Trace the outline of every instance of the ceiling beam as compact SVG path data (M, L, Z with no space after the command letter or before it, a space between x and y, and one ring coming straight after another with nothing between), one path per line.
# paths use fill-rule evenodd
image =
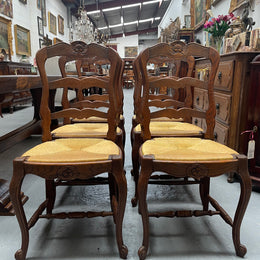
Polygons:
M138 34L143 34L151 32L155 32L158 31L158 28L148 28L150 29L138 30L130 32L126 32L125 35L126 36L128 36ZM123 33L119 33L121 34L115 34L111 35L111 38L114 38L123 37Z
M151 0L113 0L115 1L110 1L102 3L103 2L99 2L98 5L98 10L102 10L103 9L116 7L124 5L128 5L140 3L147 2ZM73 15L75 13L76 13L78 8L80 4L80 1L78 0L63 0L63 2L65 5L70 4L74 4L76 8L72 8ZM97 10L97 5L95 4L87 4L87 1L85 1L85 5L88 12Z

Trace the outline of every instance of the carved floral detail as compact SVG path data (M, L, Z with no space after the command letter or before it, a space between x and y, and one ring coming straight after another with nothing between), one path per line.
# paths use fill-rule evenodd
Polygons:
M83 55L83 54L87 52L87 47L85 43L83 42L74 42L70 45L72 45L72 48L75 53L79 53Z
M180 44L176 44L175 46L174 44L172 48L173 52L178 53L183 53L184 49L183 51L183 46Z
M65 166L60 168L58 169L60 170L58 170L56 175L58 179L59 178L65 180L74 179L78 177L80 175L79 172L78 172L76 167L72 166Z
M197 179L201 179L199 178L204 177L208 175L208 171L207 167L203 166L205 165L198 164L194 164L192 165L187 167L186 172L187 176L193 177Z

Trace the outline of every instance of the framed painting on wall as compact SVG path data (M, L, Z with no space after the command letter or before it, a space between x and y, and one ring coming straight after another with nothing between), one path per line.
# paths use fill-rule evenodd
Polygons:
M27 4L27 0L18 0L24 4Z
M125 47L125 57L136 57L138 53L138 47Z
M0 13L7 16L11 18L13 18L13 7L12 0L7 1L1 0L0 3Z
M14 25L15 40L16 52L17 54L22 55L30 56L31 54L30 34L30 32L29 30L18 25Z
M42 6L42 0L37 0L37 8L41 10Z
M64 33L64 18L62 16L58 15L58 32L63 35Z
M50 12L48 12L48 17L49 31L54 34L56 35L57 33L56 20L56 16L55 16Z
M42 36L43 38L44 34L43 19L42 18L38 16L37 18L38 26L38 32L39 36Z
M11 22L12 24L11 20L6 19L2 17L0 17L0 50L4 49L6 53L10 54L9 53L9 51L10 51L12 55L12 39Z

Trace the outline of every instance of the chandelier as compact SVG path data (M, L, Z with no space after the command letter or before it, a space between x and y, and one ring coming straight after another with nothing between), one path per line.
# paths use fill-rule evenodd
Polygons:
M87 44L95 41L95 31L92 23L89 18L88 18L86 9L85 8L85 0L80 0L80 5L78 11L78 18L73 23L72 21L71 29L70 33L71 31L70 37L71 41L76 41L78 40L86 42Z

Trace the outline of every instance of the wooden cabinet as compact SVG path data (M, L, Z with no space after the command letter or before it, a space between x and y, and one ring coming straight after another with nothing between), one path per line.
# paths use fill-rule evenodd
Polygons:
M29 90L21 91L16 90L10 93L1 94L0 97L0 113L1 115L1 110L6 107L10 109L11 113L16 105L22 105L33 101L32 100L31 94ZM24 75L33 74L31 71L31 64L25 63L12 62L2 61L4 62L0 62L0 75Z
M124 65L123 80L123 84L125 88L132 88L134 85L134 81L133 64L134 58L124 58Z
M248 109L253 103L257 105L257 95L251 93L252 91L250 73L251 66L250 63L260 52L235 52L227 54L221 56L218 70L214 84L214 91L216 110L216 123L214 131L215 140L232 148L241 153L247 154L248 135L241 135L242 132L246 130L251 130L251 127L248 123ZM195 88L194 92L193 105L204 111L207 107L207 90ZM208 80L209 62L200 58L196 63L195 76L201 79ZM205 129L205 122L196 118L193 118L193 123L195 123ZM259 89L259 75L258 77L258 87ZM259 120L259 108L258 110L258 117ZM251 96L251 100L249 100L249 96Z

